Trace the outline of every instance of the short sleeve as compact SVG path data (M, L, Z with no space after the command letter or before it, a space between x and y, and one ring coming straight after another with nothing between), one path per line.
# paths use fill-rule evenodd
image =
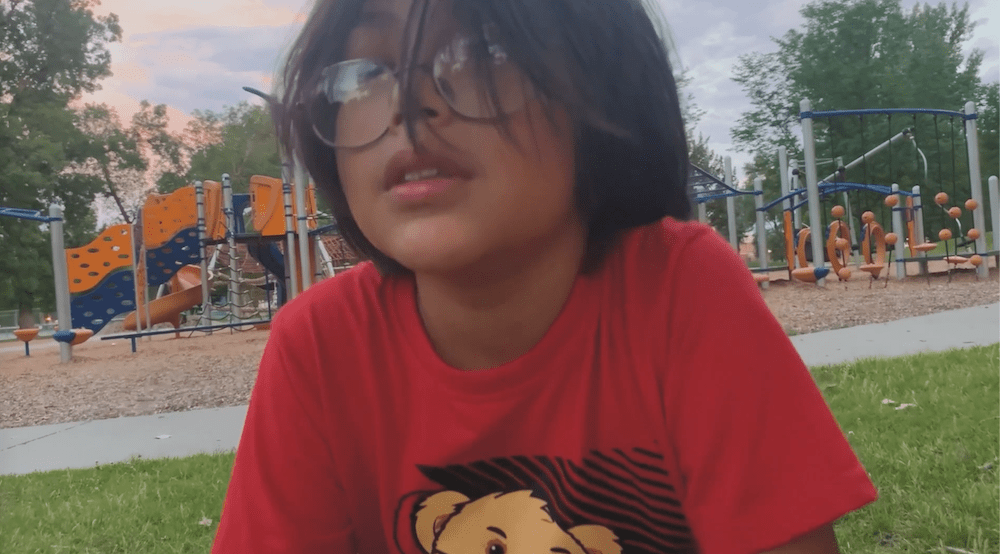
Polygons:
M671 255L673 269L663 289L668 337L664 354L664 402L667 424L684 486L683 507L696 540L704 554L749 554L774 549L876 499L876 491L833 416L803 362L765 302L744 263L715 231L697 233Z
M288 305L279 313L264 352L250 402L212 552L216 554L275 553L354 553L350 520L343 507L343 493L335 477L333 454L320 427L322 402L319 394L316 346L294 334L295 315L283 318L294 305Z

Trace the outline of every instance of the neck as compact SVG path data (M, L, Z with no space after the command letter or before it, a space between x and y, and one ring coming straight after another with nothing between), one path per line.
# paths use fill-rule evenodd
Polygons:
M502 365L523 355L539 342L555 320L567 301L580 268L586 247L583 233L571 233L548 248L517 252L510 256L495 256L506 261L455 274L415 274L418 308L429 338L439 356L452 367L463 369L486 369Z

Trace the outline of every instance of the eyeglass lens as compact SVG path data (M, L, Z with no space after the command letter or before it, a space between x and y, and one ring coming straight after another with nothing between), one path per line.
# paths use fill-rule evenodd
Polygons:
M373 60L361 59L342 62L327 67L322 73L309 110L315 132L321 140L335 147L360 147L378 140L386 131L399 103L399 83L393 71ZM493 43L475 44L467 37L459 35L435 55L431 71L437 91L453 110L462 116L474 119L493 119L516 112L524 106L527 96L525 78L500 46ZM490 90L491 81L495 91Z

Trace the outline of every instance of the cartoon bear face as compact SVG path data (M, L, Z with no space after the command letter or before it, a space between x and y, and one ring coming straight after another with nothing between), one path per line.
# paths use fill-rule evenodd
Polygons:
M544 501L531 495L531 491L523 490L510 493L495 493L473 500L455 491L444 491L430 496L419 506L414 519L415 532L422 549L428 554L532 554L547 553L570 554L621 554L622 550L613 531L601 525L581 525L565 530L553 520Z

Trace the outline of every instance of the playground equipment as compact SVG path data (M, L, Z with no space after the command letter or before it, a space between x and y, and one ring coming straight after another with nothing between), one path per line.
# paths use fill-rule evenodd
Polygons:
M259 328L268 324L273 310L267 293L266 315L248 300L248 287L260 286L277 292L279 306L285 303L289 265L295 257L284 255L274 242L289 235L289 243L296 249L299 242L311 245L311 234L300 238L279 215L284 195L285 219L298 216L289 203L286 185L279 180L262 176L251 177L249 194L232 194L229 176L224 174L221 182L198 182L168 195L150 195L139 218L143 240L138 248L145 252L135 269L137 310L124 320L123 329L135 332L107 336L102 339L129 338L135 351L135 338L169 332L199 331L210 332L217 329L246 327ZM247 244L246 252L257 259L267 271L262 278L244 279L243 259L237 244ZM224 315L221 321L216 315L219 309L212 303L210 289L217 284L224 284L227 290ZM305 217L307 228L316 229L316 206L314 194L310 190ZM201 309L195 327L181 327L181 314L199 305ZM148 286L160 286L160 295L149 302L143 297ZM315 271L300 276L294 284L300 290L306 287ZM242 213L251 210L253 231L248 233ZM157 323L170 323L174 329L164 331L148 330ZM316 254L314 250L309 257L315 267ZM169 285L169 294L162 294ZM273 284L268 275L276 277Z
M977 276L986 276L985 255L995 256L1000 265L1000 251L986 252L984 204L979 169L975 106L967 102L964 112L925 109L913 110L894 109L812 112L808 100L802 100L801 107L805 160L802 165L796 160L789 161L785 147L777 149L782 196L764 204L761 184L754 182L754 192L740 191L715 182L695 189L695 199L699 204L699 214L703 216L703 201L719 197L733 198L741 194L754 194L758 218L756 232L762 268L753 271L769 271L766 256L766 227L763 214L778 205L782 206L788 278L821 284L830 271L842 280L850 279L849 259L853 251L862 259L854 261L875 280L885 271L887 279L894 261L898 280L906 277L906 262L918 262L921 273L927 274L927 261L943 258L953 265L967 263L976 268ZM971 246L971 251L960 256L950 253L937 257L928 255L937 245L925 239L921 189L945 187L938 121L939 116L961 121L965 137L971 198L965 203L965 210L974 216L969 232L962 233L962 209L956 205L944 211L939 225L932 219L929 223L940 228L953 226L969 240L961 246ZM837 154L830 121L846 120L857 116L861 125L860 141L862 154L846 165ZM937 145L937 183L931 183L926 153L917 145L918 117L933 118L935 141ZM876 155L889 156L889 176L893 181L904 178L914 183L910 191L903 191L896 181L890 186L870 184L868 173L868 159ZM892 136L870 149L865 146L865 117L885 115ZM884 207L865 210L857 229L849 192L868 197L876 195L883 199L877 204ZM843 193L843 205L835 207L834 220L827 227L822 224L820 199L838 193ZM914 164L907 175L902 174L893 159L893 151L905 143L912 144ZM989 203L994 234L1000 227L1000 203L995 176L989 178ZM818 160L816 154L817 141L813 121L826 120L827 132L820 141L831 149L830 159ZM954 124L951 124L951 180L953 189L957 189L957 180ZM891 232L881 225L874 209L891 209ZM911 118L910 126L896 132L892 127L892 115ZM821 180L816 168L821 162L835 164L834 170ZM852 169L863 174L860 182L850 182L848 174ZM803 225L798 211L807 206L809 225ZM823 229L823 236L813 237L815 229ZM826 267L824 253L831 266ZM804 177L804 188L798 181ZM809 267L810 257L815 267Z
M228 175L224 175L221 183L208 181L185 187L167 195L149 195L134 225L111 225L86 246L67 249L63 247L61 207L52 205L48 217L37 211L0 207L0 215L48 223L51 233L59 329L52 337L61 343L60 358L65 364L72 356L71 347L89 339L115 317L127 312L123 327L134 332L103 337L103 339L130 338L135 352L135 338L167 332L200 331L248 326L257 328L268 325L272 311L269 293L263 318L260 305L252 306L246 301L248 287L261 286L276 293L281 306L289 297L284 291L290 286L302 291L315 278L334 274L333 257L324 249L320 234L336 229L336 225L318 226L314 191L308 191L306 210L298 213L290 205L287 183L266 177L254 176L252 194L233 195ZM267 272L255 279L243 279L243 260L235 245L246 242L249 255L258 254ZM293 249L305 248L307 270L289 281L289 266L294 263L294 249L286 257L274 242L286 237ZM210 300L210 283L225 283L228 322L220 323L212 317L218 311ZM181 314L201 305L198 326L180 328ZM37 336L38 329L20 329L14 334L25 342L26 354L30 353L28 342ZM236 217L236 209L253 211L253 229L248 233L242 216ZM303 221L308 232L301 238L288 223L295 216ZM150 328L160 323L170 323L174 329L157 331ZM159 287L157 298L146 299L148 287ZM284 203L285 221L278 215Z
M923 184L927 187L928 173L927 159L922 150L917 147L915 138L918 114L933 115L935 128L934 136L938 138L937 127L937 116L962 119L964 125L971 194L976 206L973 212L975 228L982 229L984 223L983 204L979 163L975 105L970 102L966 104L964 112L922 109L914 110L903 109L812 112L809 100L803 100L800 105L803 130L806 180L809 197L810 221L820 222L819 202L820 186L833 184L833 188L844 187L848 183L839 183L848 169L859 164L864 168L867 157L887 147L891 157L893 143L905 139L913 143L916 159L923 162ZM841 166L832 175L821 181L816 178L816 143L814 135L814 120L822 118L833 119L855 116L861 119L863 141L864 117L877 114L887 116L890 124L893 115L911 117L914 125L901 131L847 166ZM915 189L912 195L916 200L908 199L905 206L893 205L893 232L897 237L902 236L901 221L905 213L908 224L915 223L917 236L923 238L923 228L921 204L919 200L919 189ZM910 240L911 258L903 258L903 243L896 242L894 256L897 263L897 278L901 279L906 276L905 261L927 261L927 255L916 250L915 240ZM981 235L975 242L976 253L985 253L986 248L985 241ZM977 275L985 276L987 269L984 264L977 267ZM820 259L819 244L813 244L814 259ZM906 194L900 192L898 185L894 184L891 191L893 195ZM954 139L952 145L952 166L954 174ZM990 207L997 210L997 200L993 199ZM833 149L832 137L827 139ZM940 175L942 165L939 161L938 170ZM956 186L953 174L953 187ZM939 157L942 151L938 148Z
M735 225L735 198L743 196L754 196L758 209L762 204L762 181L755 181L755 191L740 190L734 187L731 158L724 158L725 176L721 179L694 164L690 164L688 181L693 193L692 200L697 204L699 222L707 223L707 210L706 203L723 198L726 200L729 243L735 250L739 251L738 234ZM754 272L754 280L766 289L769 278L767 271L767 248L759 243L758 250L758 257L762 263L763 269ZM758 211L758 228L764 228L763 212Z
M196 266L187 265L182 267L171 279L171 294L154 299L145 306L143 311L148 314L147 323L147 328L160 323L170 323L175 329L180 327L180 314L202 303L201 285L202 281L200 269ZM137 324L136 311L132 311L125 319L122 326L123 330L137 330Z
M30 350L29 345L30 341L37 337L37 336L41 329L35 328L29 329L18 329L14 331L14 334L17 339L25 343L25 356L30 356Z
M49 215L45 216L41 211L13 208L0 207L0 216L12 217L20 219L45 223L49 225L49 229L53 259L53 268L57 314L60 329L69 329L71 320L66 259L64 255L63 220L63 213L61 205L52 204L49 208ZM64 334L59 337L61 362L66 364L71 358L71 345ZM28 348L26 340L26 353Z

